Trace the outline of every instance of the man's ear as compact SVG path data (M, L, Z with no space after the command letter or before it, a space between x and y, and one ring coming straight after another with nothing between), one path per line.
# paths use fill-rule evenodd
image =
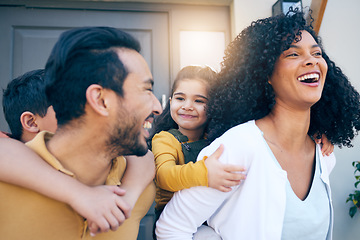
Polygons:
M27 131L33 133L38 133L40 130L38 125L36 122L36 117L32 112L26 111L22 113L20 117L20 121L22 125L24 131Z
M92 109L99 114L104 116L108 116L109 114L108 109L109 111L109 101L107 98L107 90L105 89L101 86L97 84L92 84L87 88L86 92L86 96L87 102Z

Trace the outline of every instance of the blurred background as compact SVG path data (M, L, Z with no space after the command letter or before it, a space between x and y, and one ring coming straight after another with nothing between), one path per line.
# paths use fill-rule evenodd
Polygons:
M288 1L264 0L149 0L142 1L120 0L51 0L0 0L0 86L3 90L10 80L30 70L43 68L52 48L58 37L62 32L74 27L87 26L112 26L133 34L142 44L142 53L149 65L155 80L154 92L160 101L167 99L172 82L177 72L185 65L209 65L218 72L226 45L245 27L256 19L272 16L274 4L278 10L280 4L289 4ZM305 10L311 8L315 19L314 25L322 39L327 53L343 70L357 90L360 91L360 80L357 71L360 67L360 45L358 41L360 34L359 28L360 20L360 0L288 0L301 5ZM330 178L332 186L333 203L335 212L334 239L360 239L360 212L351 219L348 213L351 203L345 202L349 194L355 190L354 168L350 164L354 161L360 161L360 141L359 136L354 142L354 148L335 149L337 164ZM147 217L143 219L138 239L149 239L152 229L152 209ZM0 112L0 131L9 131L1 110Z

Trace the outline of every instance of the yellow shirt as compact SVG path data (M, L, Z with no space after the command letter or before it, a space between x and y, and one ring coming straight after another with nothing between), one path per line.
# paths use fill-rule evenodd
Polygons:
M68 205L64 203L51 199L31 190L5 183L0 182L0 239L23 240L38 240L42 239L51 240L65 240L92 239L97 240L104 239L109 240L113 239L120 240L136 240L138 233L140 220L144 217L153 202L155 191L155 185L152 183L147 187L138 200L131 214L131 217L122 224L117 231L104 233L91 237L87 228L87 222ZM56 169L71 176L75 177L73 173L64 168L61 164L47 149L45 143L53 135L49 133L43 132L37 135L32 141L26 144L31 148L47 162ZM126 165L126 161L124 157L119 157L114 160L113 165L106 182L107 185L116 185L120 184L120 180L124 173Z
M162 131L154 136L152 140L152 151L155 157L156 173L156 195L155 199L156 205L156 209L162 209L171 198L174 192L187 188L198 186L208 186L207 169L203 160L197 161L196 163L190 162L188 164L184 164L184 155L182 151L181 144L172 134L166 131Z

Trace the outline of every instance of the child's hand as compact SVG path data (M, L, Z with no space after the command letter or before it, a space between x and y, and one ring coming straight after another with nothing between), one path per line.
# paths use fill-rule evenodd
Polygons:
M91 187L87 187L87 191L81 192L78 197L70 201L72 207L82 216L87 219L88 223L88 227L92 236L98 233L106 232L110 230L115 231L130 215L131 209L130 205L123 200L121 196L125 195L125 191L117 186L107 186L103 185L101 186Z
M242 167L237 165L223 164L218 161L219 158L223 152L225 146L220 145L218 149L204 161L208 171L208 186L224 192L228 192L231 191L231 187L240 184L241 180L243 180L247 177L245 175L237 172L242 172L246 170Z
M316 136L315 134L314 138L317 144L321 144L321 151L323 156L328 156L332 153L334 149L334 145L327 139L326 135L323 134L319 140Z

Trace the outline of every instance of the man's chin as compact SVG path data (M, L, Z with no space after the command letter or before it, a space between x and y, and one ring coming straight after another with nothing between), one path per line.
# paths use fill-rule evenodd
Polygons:
M147 144L145 148L145 146L140 147L140 146L137 148L135 148L137 149L133 152L134 153L129 155L135 155L140 157L145 155L148 151L148 149Z
M132 150L133 150L133 153L130 155L143 156L147 153L149 148L148 147L147 142L145 138L140 136L139 138L140 138L136 145L137 146L134 146Z

